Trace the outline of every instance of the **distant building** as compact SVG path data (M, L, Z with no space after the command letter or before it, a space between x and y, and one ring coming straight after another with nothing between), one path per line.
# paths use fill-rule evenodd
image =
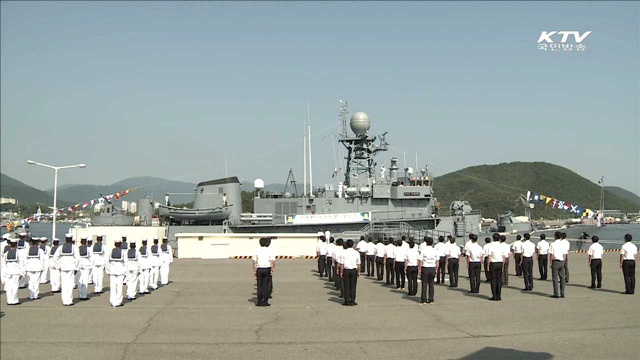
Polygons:
M123 200L121 204L121 206L122 210L127 211L129 211L129 203L130 202Z
M0 204L14 204L14 206L17 202L16 199L12 198L10 198L0 197Z
M136 213L137 211L137 203L133 202L130 203L129 212L132 213Z

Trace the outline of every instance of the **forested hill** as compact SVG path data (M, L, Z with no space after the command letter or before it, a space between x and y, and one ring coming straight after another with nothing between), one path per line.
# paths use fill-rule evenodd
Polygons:
M515 215L523 215L523 208L518 198L521 194L526 196L527 190L556 198L585 208L598 209L600 201L600 186L568 169L563 167L543 162L514 162L494 165L483 165L470 167L438 177L434 179L434 189L435 195L443 208L447 208L452 201L457 200L466 194L464 200L469 201L473 208L481 210L484 217L495 218L498 214L508 210L514 210ZM612 192L605 190L605 208L610 209L616 209L625 212L638 212L640 208L640 202L631 197L622 197L620 191ZM567 218L573 216L561 210L553 209L540 202L535 204L532 214L533 218Z

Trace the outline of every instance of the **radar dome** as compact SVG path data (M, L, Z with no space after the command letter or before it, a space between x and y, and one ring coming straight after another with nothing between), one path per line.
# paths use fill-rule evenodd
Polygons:
M367 114L363 112L357 112L352 115L350 122L350 126L355 135L362 136L366 135L370 127L370 120Z
M260 190L264 189L264 180L260 179L256 179L254 182L254 188L258 190Z

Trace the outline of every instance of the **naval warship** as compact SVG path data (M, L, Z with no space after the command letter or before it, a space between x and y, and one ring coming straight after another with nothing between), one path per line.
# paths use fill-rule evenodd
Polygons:
M167 235L173 240L176 233L209 233L213 232L246 233L312 233L329 230L332 234L373 235L387 236L404 234L420 238L424 235L451 235L460 239L472 232L476 233L480 231L481 214L465 201L455 201L443 209L434 194L434 182L426 164L421 170L409 168L399 169L397 157L389 158L388 174L383 164L376 163L376 157L388 150L387 133L376 136L370 134L371 120L365 112L355 112L348 121L351 132L347 130L348 104L342 101L340 112L341 131L337 138L346 151L343 176L336 186L328 184L321 188L313 189L307 194L298 194L295 184L288 181L284 192L268 192L264 190L264 180L256 179L254 183L254 213L243 212L239 178L235 176L201 182L194 188L193 209L182 209L160 204L159 213L168 227Z

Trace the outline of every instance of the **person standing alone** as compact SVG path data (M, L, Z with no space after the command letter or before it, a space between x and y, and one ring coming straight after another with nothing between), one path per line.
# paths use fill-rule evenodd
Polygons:
M253 264L254 276L257 281L257 302L256 306L261 307L270 306L268 299L270 295L270 278L273 274L275 267L275 257L268 247L269 245L269 238L264 237L259 240L260 247L256 251L253 257Z
M620 267L622 268L625 285L625 290L624 294L632 295L635 291L635 261L638 251L637 246L632 243L632 238L631 234L625 234L625 243L622 247L620 251Z
M598 243L600 237L596 236L592 236L592 244L589 248L588 253L588 264L590 268L591 272L591 285L588 287L591 289L596 288L596 278L597 280L597 288L601 288L602 280L602 256L604 252L603 246Z

